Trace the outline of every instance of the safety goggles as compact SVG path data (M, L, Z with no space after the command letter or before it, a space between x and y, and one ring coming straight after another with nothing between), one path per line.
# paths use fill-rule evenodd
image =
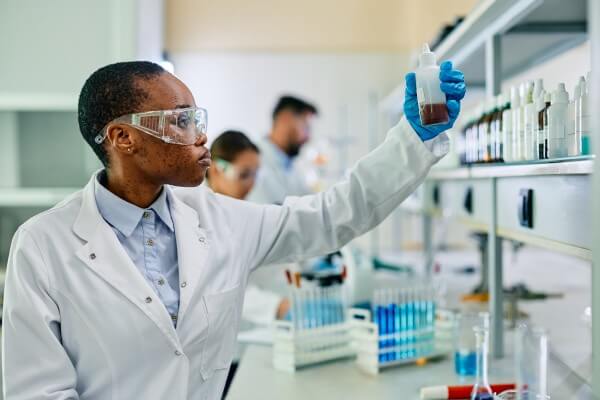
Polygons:
M240 171L233 165L229 162L221 159L216 159L214 162L217 168L221 170L224 174L227 179L240 181L245 182L256 179L258 171L250 169L245 169Z
M129 114L119 117L107 124L95 138L95 142L98 144L102 143L106 138L108 133L108 127L112 124L120 123L129 125L134 127L145 133L155 137L168 144L190 145L196 143L199 137L206 134L207 130L207 112L204 108L191 107L169 110L153 111Z

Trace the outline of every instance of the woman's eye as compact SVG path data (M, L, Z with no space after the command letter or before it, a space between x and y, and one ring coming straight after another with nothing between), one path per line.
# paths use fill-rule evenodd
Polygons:
M190 121L188 117L182 115L177 118L177 126L182 129L187 129L189 125Z

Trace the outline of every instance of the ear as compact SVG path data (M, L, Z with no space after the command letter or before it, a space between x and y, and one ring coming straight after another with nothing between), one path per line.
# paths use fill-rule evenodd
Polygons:
M140 138L138 132L131 126L123 124L110 125L107 132L107 138L108 146L113 149L113 151L124 154L133 154L135 153L140 142Z

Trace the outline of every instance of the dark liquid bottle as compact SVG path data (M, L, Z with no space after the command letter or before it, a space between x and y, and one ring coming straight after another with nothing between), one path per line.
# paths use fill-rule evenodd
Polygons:
M424 104L420 106L420 112L421 122L424 126L429 125L444 124L449 121L449 117L447 107L445 103L439 103L435 104Z

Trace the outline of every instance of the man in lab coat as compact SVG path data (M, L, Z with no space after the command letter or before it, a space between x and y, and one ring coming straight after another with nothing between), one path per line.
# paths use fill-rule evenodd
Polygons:
M261 170L254 187L248 196L248 200L263 204L282 204L286 196L300 196L310 193L309 189L306 185L303 175L295 163L295 159L299 154L302 147L310 138L312 121L318 112L315 106L301 99L291 96L283 96L278 101L273 111L271 132L258 143L261 150Z
M377 225L420 184L433 164L447 151L447 137L440 133L453 125L465 90L462 75L447 63L440 74L451 119L448 124L431 128L420 126L413 74L407 76L406 117L390 130L384 142L356 164L348 179L320 194L287 199L283 206L255 204L217 195L201 185L211 159L206 147L206 111L197 107L191 92L180 80L150 62L126 62L103 67L89 77L80 94L78 113L81 133L106 167L92 176L85 188L23 224L14 236L9 257L3 315L2 359L5 400L57 399L220 399L233 352L245 287L250 272L259 265L292 261L331 252Z

